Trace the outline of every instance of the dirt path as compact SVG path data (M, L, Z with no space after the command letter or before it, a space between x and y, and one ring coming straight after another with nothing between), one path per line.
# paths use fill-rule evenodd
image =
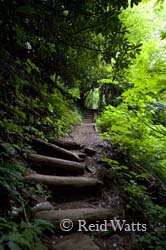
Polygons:
M69 141L71 140L77 143L84 145L101 146L106 145L106 143L102 140L100 138L98 134L97 134L95 121L93 119L93 112L91 111L87 111L89 112L86 112L81 123L75 127L74 127L72 132L68 138L65 138L66 142L68 139Z
M50 198L44 199L39 202L34 203L33 209L35 218L46 220L54 224L56 231L55 235L51 235L45 242L49 250L107 250L111 249L120 250L130 250L128 243L128 235L114 235L112 230L107 224L108 228L105 232L97 229L92 232L88 230L79 231L79 219L84 220L88 225L97 223L98 227L104 221L108 219L112 219L120 213L119 208L121 202L118 189L111 183L111 179L105 181L104 176L102 176L103 167L100 163L101 158L107 156L110 149L108 144L100 139L96 131L94 119L94 115L92 111L86 112L81 124L75 127L70 135L62 140L65 142L78 143L79 148L76 150L61 148L53 144L47 143L37 139L36 143L34 147L37 153L30 156L31 171L27 174L25 180L29 182L44 184L51 193ZM61 222L65 219L69 220L69 224L65 224L66 228L61 228ZM69 159L71 154L74 154L75 161ZM78 176L78 166L82 170ZM72 228L67 229L71 226L70 221L72 224ZM68 160L65 159L68 155ZM92 241L91 237L95 238Z

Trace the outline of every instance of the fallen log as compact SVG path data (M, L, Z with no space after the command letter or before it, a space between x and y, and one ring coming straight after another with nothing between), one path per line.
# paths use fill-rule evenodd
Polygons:
M50 138L52 137L48 138L48 141L56 145L69 150L73 150L82 149L83 146L82 145L72 141L65 141L57 140L54 138Z
M99 186L103 184L101 181L96 178L84 177L73 177L56 176L44 175L38 174L34 174L32 175L27 176L23 179L27 182L31 182L40 183L45 185L55 187L53 186L63 187L78 188L95 187Z
M37 212L35 215L35 218L40 219L46 220L52 223L54 226L59 228L60 224L60 223L63 219L67 219L72 221L74 225L78 224L79 219L80 220L84 220L87 224L88 223L110 219L110 220L119 215L120 211L119 211L116 209L95 208L81 208L79 209L73 209L57 210L53 210Z
M85 163L82 163L76 162L50 157L45 156L37 154L29 154L27 157L28 160L34 164L36 165L34 166L41 168L45 171L47 172L56 173L56 171L62 171L66 173L81 174L85 173L84 172L85 167ZM43 168L46 167L48 168Z
M80 155L72 152L59 146L55 145L51 143L49 143L40 139L34 138L32 138L32 140L34 144L35 147L37 147L37 151L42 154L49 156L51 156L65 159L70 160L76 161L80 162L83 161L86 156L86 154L83 155L82 152Z

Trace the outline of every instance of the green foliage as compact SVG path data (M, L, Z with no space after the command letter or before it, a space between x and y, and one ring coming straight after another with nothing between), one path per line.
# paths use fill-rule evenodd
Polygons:
M28 250L36 250L38 249L45 250L46 248L40 239L43 234L45 230L53 231L53 226L49 223L45 221L39 220L35 220L35 221L31 223L27 223L23 221L19 224L15 224L17 223L11 221L7 221L6 219L0 217L0 249L19 250L23 249Z
M104 159L110 165L110 173L116 180L120 186L120 190L126 197L126 210L134 210L136 214L139 213L148 221L149 230L144 234L138 234L138 245L139 249L165 249L166 245L165 236L165 228L164 224L166 219L165 200L166 176L166 162L165 157L166 137L165 86L165 59L164 55L166 50L165 41L160 39L160 35L164 40L165 24L163 23L165 10L164 3L160 10L155 8L154 1L149 2L124 11L121 16L121 20L128 26L130 32L127 36L130 42L142 42L142 52L136 56L129 68L125 70L124 77L128 83L128 88L123 87L123 91L117 99L116 105L112 105L107 106L97 121L97 125L101 132L101 136L111 142L113 154L112 159ZM144 11L145 15L141 14Z
M165 93L164 89L165 83L165 76L164 72L165 64L165 58L161 56L165 50L165 43L163 43L158 36L153 36L158 28L158 23L162 24L164 9L156 13L154 8L149 9L149 5L153 7L154 1L151 5L150 1L148 4L143 4L137 7L123 11L122 20L128 25L131 32L128 36L129 40L136 41L138 35L143 43L142 51L136 58L132 65L130 67L125 73L126 80L130 82L129 88L124 90L120 98L122 103L117 106L118 107L108 106L98 121L98 125L106 138L111 138L112 144L118 146L118 151L122 152L126 157L127 164L134 164L137 166L142 166L150 171L152 171L165 181L166 176L165 159L165 153L164 151L166 138L165 119ZM153 15L156 15L158 19L150 24L146 21L151 19ZM140 18L136 19L140 14L143 8L145 9L146 15ZM146 32L149 27L148 36L145 37L141 32ZM137 29L134 28L137 24ZM138 25L140 22L142 26Z
M22 174L24 170L23 164L21 162L17 161L16 163L9 162L1 162L0 165L0 186L1 186L8 190L8 191L11 195L15 197L19 195L19 193L17 190L18 186L20 188L23 186L22 181ZM12 153L13 155L13 152Z
M80 116L78 111L74 106L73 108L72 103L69 103L66 98L63 97L61 93L57 90L55 90L53 94L49 96L45 96L44 99L43 105L46 107L50 114L40 121L41 125L50 126L51 126L54 131L56 136L61 136L65 134L68 130L69 126L76 124L80 120Z
M126 180L129 184L131 180L132 183L136 183L139 180L148 180L150 176L148 173L144 172L139 173L140 171L138 170L137 172L130 170L128 166L122 165L117 161L112 159L106 158L105 158L101 161L108 163L110 166L110 174L121 179Z
M156 248L154 249L156 250L162 250L166 248L166 240L164 239L164 235L162 238L159 236L152 233L145 232L145 234L137 237L138 245L140 248L141 249L148 249L148 250ZM163 236L165 232L166 232L164 228L163 231Z
M154 171L161 178L165 180L166 175L165 160L165 153L166 141L165 134L165 130L164 126L160 125L155 125L150 119L150 114L143 112L138 114L134 111L126 107L126 105L121 104L117 108L110 106L106 108L106 110L98 121L98 125L103 132L104 138L111 138L112 143L118 147L118 151L123 153L126 157L126 163L134 164L137 166L142 166L150 171Z

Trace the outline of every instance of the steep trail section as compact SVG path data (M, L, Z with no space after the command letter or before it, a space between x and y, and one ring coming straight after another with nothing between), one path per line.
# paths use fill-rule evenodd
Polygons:
M112 218L116 216L121 212L114 208L109 201L103 197L104 184L99 175L101 166L98 162L102 156L103 157L107 147L107 143L101 140L98 135L95 128L95 112L89 110L85 112L84 117L80 125L74 128L70 136L65 138L61 141L56 141L55 139L51 139L46 142L40 139L32 138L32 143L33 147L36 152L28 156L27 159L30 165L30 169L24 179L27 183L41 184L47 187L51 194L51 198L47 200L44 199L42 202L34 202L32 210L34 218L46 220L54 224L56 230L56 234L63 234L67 232L70 240L73 240L71 232L78 232L78 221L82 219L88 223L94 223ZM62 229L60 221L65 219L72 221L74 227L70 230ZM82 239L82 244L86 244L86 250L92 250L92 244L95 249L99 249L89 237L88 244ZM72 241L72 250L81 249L78 245L78 241ZM70 250L67 239L65 247L63 244L63 249ZM60 238L57 235L56 241L58 246ZM52 248L52 244L49 249L61 249L57 247ZM82 235L86 232L81 232Z

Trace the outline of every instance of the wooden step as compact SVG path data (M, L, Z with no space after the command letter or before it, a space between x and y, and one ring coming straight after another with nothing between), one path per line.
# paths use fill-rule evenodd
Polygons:
M86 119L85 117L83 121L87 120L92 121L94 119L91 117L86 117Z
M68 140L66 141L58 140L52 137L50 137L48 138L49 142L50 142L60 147L70 150L77 150L82 149L83 146L82 145L70 140L69 142Z
M27 158L30 162L34 164L36 170L36 167L40 172L40 168L42 172L49 173L57 173L57 171L63 171L64 175L66 173L75 174L75 175L79 174L83 174L84 172L85 167L85 163L82 163L71 161L55 158L41 155L37 154L29 154L27 157Z
M93 116L94 115L85 115L84 118L91 118L92 120Z
M88 118L87 118L82 121L84 122L88 122L92 123L93 120Z
M74 153L66 149L56 145L52 143L49 143L40 139L36 138L33 137L32 140L34 146L38 153L43 155L48 156L60 158L73 161L77 161L79 162L83 161L86 156L86 155L81 154L77 153Z
M80 208L78 209L74 209L56 210L42 211L35 214L35 218L40 219L46 220L52 223L55 227L59 227L60 226L60 222L65 219L71 220L74 225L77 225L79 220L84 220L87 222L85 223L90 223L98 221L113 219L114 217L118 215L119 211L116 209L96 208Z
M101 186L103 183L99 180L97 178L83 177L77 177L69 176L71 177L61 176L55 176L36 174L32 174L30 175L25 177L24 180L27 182L41 183L42 184L53 187L58 187L81 188L85 188Z

